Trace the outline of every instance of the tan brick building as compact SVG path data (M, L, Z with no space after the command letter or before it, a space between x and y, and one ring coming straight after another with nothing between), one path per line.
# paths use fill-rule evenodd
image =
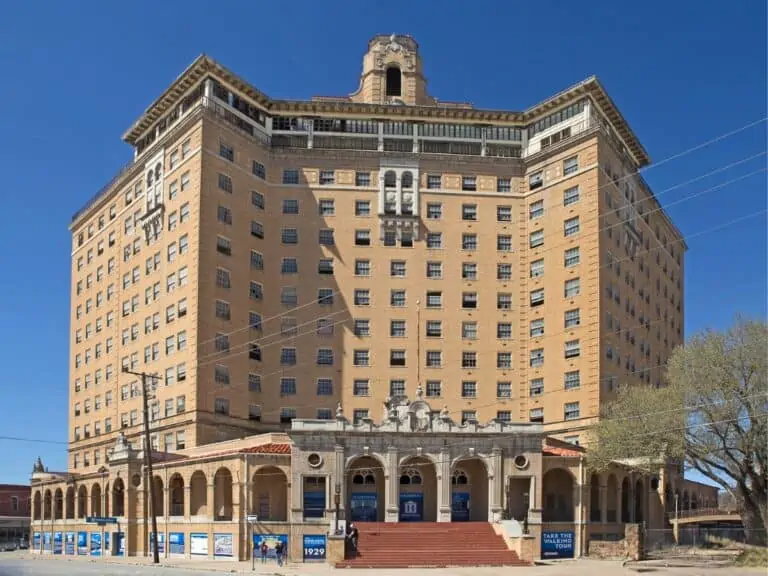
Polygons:
M417 44L410 36L373 37L364 58L359 90L347 97L317 97L305 102L272 99L207 56L198 57L122 136L135 150L134 159L73 217L69 472L88 475L105 464L121 430L135 447L141 445L141 382L122 368L157 374L149 409L154 450L174 453L259 433L289 430L292 419L332 419L339 403L351 422L381 421L383 405L418 396L459 422L541 423L540 431L575 444L585 439L585 431L621 385L659 385L668 355L683 339L683 239L637 171L650 162L647 154L598 80L592 77L522 112L477 109L469 104L442 102L429 95Z

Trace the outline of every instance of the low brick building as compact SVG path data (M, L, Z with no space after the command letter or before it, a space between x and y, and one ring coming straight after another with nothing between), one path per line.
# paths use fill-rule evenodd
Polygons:
M30 510L31 489L29 485L0 484L0 549L17 548L27 545L29 541L29 532L31 509Z

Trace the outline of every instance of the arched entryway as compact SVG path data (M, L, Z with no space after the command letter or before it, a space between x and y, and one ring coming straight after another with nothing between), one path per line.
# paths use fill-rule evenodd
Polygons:
M404 522L422 521L433 522L437 521L437 483L435 466L432 461L424 456L406 458L400 465L399 476L399 521Z
M611 523L618 522L617 505L618 507L618 482L616 476L613 474L609 474L606 485L607 495L607 521Z
M170 514L170 516L183 517L185 513L184 506L184 481L181 475L177 473L172 476L169 482Z
M646 498L644 486L644 482L640 479L638 479L635 484L635 489L634 493L635 503L634 501L635 508L634 523L643 523L645 519L644 509L645 511L645 500Z
M154 506L153 511L156 516L165 516L164 501L164 487L162 479L158 476L155 476L153 482L154 483L153 488L154 493L153 504Z
M190 482L190 512L191 516L202 516L208 514L207 501L207 489L206 476L202 471L198 470L193 473Z
M600 481L598 474L592 474L590 478L590 513L589 517L591 522L601 522Z
M78 488L77 517L78 519L82 519L86 517L88 512L87 508L88 500L87 488L83 484Z
M544 475L543 480L544 506L542 516L543 522L574 522L574 477L566 470L558 468L549 471Z
M460 521L489 522L488 495L488 473L484 462L478 458L468 458L460 460L453 465L451 480L451 521L455 522Z
M287 476L280 468L273 466L266 466L258 469L254 474L252 484L251 513L255 514L261 519L271 521L287 521L288 483Z
M66 491L66 495L65 514L66 519L75 519L75 491L73 486L69 486Z
M43 504L43 520L50 520L52 512L52 494L50 490L46 490L44 495Z
M625 477L622 482L621 489L621 523L630 523L630 486L629 479Z
M125 516L125 489L123 481L120 477L114 480L112 488L112 500L113 514L118 517Z
M36 491L33 498L33 505L32 516L34 520L41 520L42 512L42 497L40 492Z
M57 488L54 494L54 519L59 520L63 519L63 510L64 502L63 491L59 488Z
M385 483L383 463L377 458L370 456L363 456L352 459L347 466L347 493L346 504L350 520L354 522L371 522L375 521L382 522L385 518Z
M233 482L231 473L228 469L223 467L218 470L214 476L214 520L232 520L233 514Z
M100 484L93 484L91 491L91 516L95 516L99 517L102 516L102 492Z
M402 76L400 68L395 65L390 65L386 70L386 95L389 96L400 97L402 89Z

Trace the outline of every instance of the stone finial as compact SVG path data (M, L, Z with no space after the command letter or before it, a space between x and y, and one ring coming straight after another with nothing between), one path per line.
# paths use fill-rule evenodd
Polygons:
M419 384L416 391L417 399L419 400L423 400L424 391L422 386L423 385Z
M46 471L45 470L41 459L38 455L38 457L36 461L33 466L33 473L37 473Z
M336 412L336 418L343 418L344 416L343 410L341 401L337 403Z
M450 419L449 418L450 413L447 404L444 404L444 405L440 412L440 418L444 420Z

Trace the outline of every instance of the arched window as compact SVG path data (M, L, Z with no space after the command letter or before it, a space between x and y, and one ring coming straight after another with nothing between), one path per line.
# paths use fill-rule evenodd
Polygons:
M375 485L375 477L372 471L367 469L362 469L353 476L352 483L358 485Z
M384 177L384 181L385 187L392 188L396 187L396 182L397 178L395 172L390 170L385 173Z
M455 469L452 475L451 481L452 485L468 485L468 477L465 471L461 469Z
M400 97L401 95L401 70L396 66L389 66L386 71L386 95Z
M409 189L413 188L413 176L411 172L407 171L402 173L401 178L401 184L403 189Z
M147 172L147 174L146 183L148 187L153 185L154 178L154 174L152 170L151 170Z
M417 470L413 469L405 469L402 473L400 477L400 485L422 485L422 478L420 474Z

